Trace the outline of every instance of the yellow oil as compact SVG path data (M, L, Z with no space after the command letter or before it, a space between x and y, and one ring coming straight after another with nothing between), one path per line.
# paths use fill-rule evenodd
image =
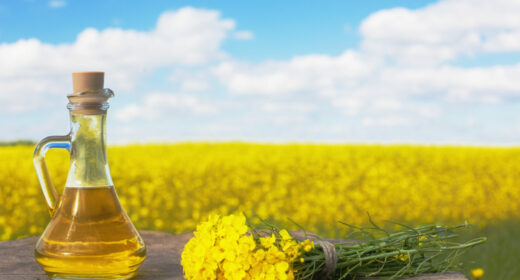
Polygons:
M107 279L105 278L122 279L131 277L145 258L146 251L144 243L120 204L113 186L89 188L66 187L60 198L57 209L54 215L35 248L36 259L51 277L64 279L71 278Z

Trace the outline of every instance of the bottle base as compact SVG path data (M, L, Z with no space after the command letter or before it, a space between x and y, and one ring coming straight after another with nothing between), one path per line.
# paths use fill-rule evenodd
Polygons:
M107 256L87 257L63 258L52 258L40 255L36 251L36 259L50 279L129 279L133 277L139 267L145 259L144 254L145 250L144 249L140 252L142 255L120 258L107 258Z
M105 279L119 279L121 280L126 279L130 279L135 276L135 272L124 274L114 274L84 275L65 274L57 273L51 273L47 272L47 276L51 279L56 280L95 280L100 279L98 280Z

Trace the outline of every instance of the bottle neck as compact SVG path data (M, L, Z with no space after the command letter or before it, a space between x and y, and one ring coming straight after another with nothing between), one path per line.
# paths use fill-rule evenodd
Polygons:
M70 167L66 185L68 187L104 187L113 185L109 170L106 149L106 133L105 129L106 119L106 111L100 114L80 114L71 112L70 116L71 122L71 154Z

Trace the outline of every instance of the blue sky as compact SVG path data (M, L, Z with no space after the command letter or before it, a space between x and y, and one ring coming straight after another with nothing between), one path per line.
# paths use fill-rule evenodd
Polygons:
M4 105L0 122L0 140L29 139L36 140L48 135L67 133L68 124L65 95L71 91L70 71L99 70L106 72L106 86L115 90L116 96L111 102L108 121L109 143L191 141L226 141L230 140L280 142L333 142L516 145L520 140L519 110L520 82L520 5L517 1L475 1L465 0L419 1L149 1L0 1L0 100Z

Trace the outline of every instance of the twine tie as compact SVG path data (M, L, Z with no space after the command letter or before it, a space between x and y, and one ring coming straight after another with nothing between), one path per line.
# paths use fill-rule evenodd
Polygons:
M333 274L336 268L337 262L337 258L338 258L336 250L334 244L325 240L317 240L315 243L321 247L324 253L325 261L325 266L318 276L318 279L323 280L328 280Z

